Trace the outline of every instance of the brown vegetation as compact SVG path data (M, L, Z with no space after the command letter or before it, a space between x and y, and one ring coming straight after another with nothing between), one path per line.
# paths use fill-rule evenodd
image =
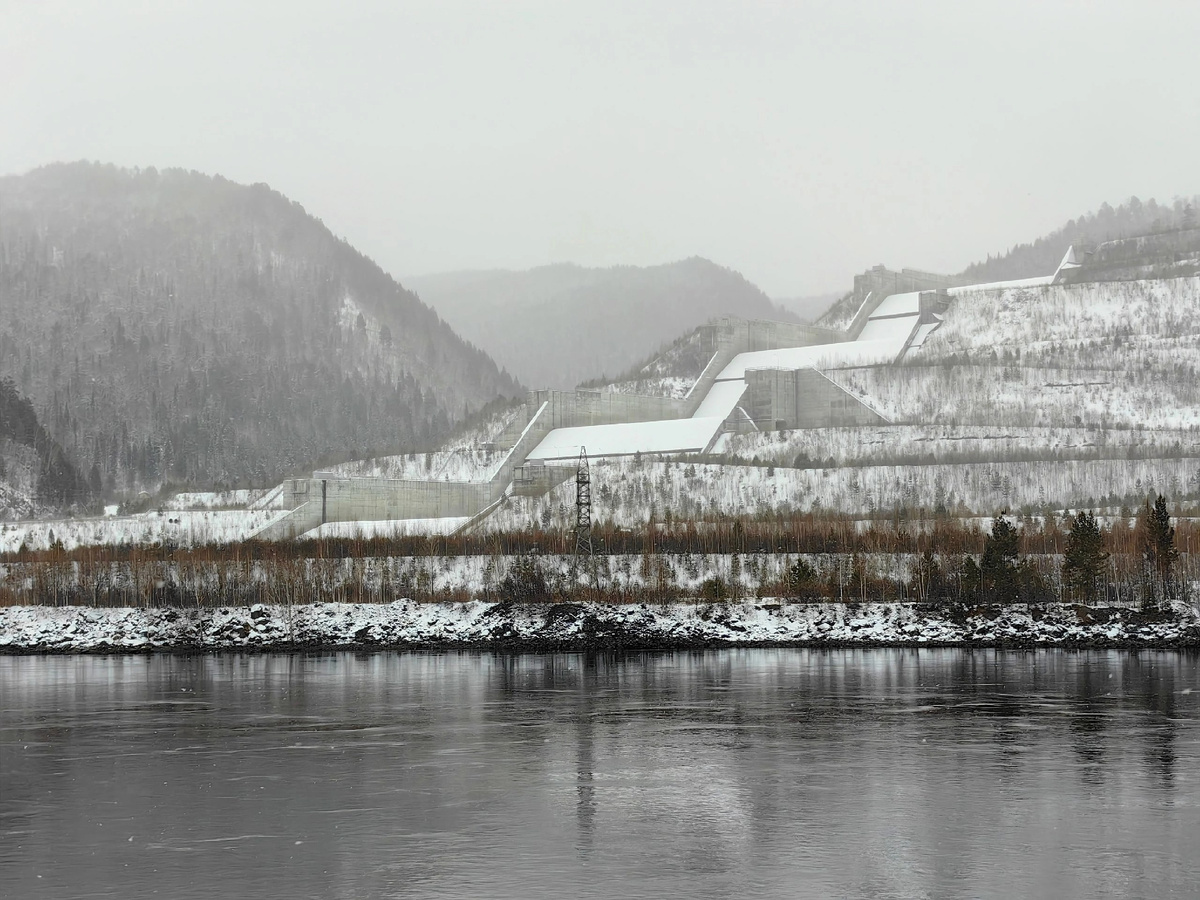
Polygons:
M581 569L571 559L575 538L567 531L532 530L451 537L342 538L283 543L257 542L187 548L168 546L103 546L16 553L0 557L0 605L207 606L253 603L386 602L402 598L443 601L472 599L467 590L445 577L449 557L487 557L480 598L494 600L592 599L613 602L655 602L692 597L715 601L751 596L821 601L865 602L910 600L947 604L1077 599L1106 604L1154 606L1181 592L1194 576L1191 549L1198 532L1192 521L1179 521L1169 536L1176 555L1147 559L1148 512L1135 519L1122 517L1100 531L1106 556L1085 594L1077 596L1079 579L1063 578L1063 560L1069 544L1069 522L1026 520L1020 529L984 530L971 520L937 519L921 523L857 522L845 516L821 514L653 523L635 531L599 525L592 536L598 555Z

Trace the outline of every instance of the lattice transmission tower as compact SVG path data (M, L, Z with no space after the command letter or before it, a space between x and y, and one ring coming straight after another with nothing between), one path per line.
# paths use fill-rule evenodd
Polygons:
M593 554L592 529L592 508L590 467L585 447L581 447L576 476L576 496L575 549L574 554L576 566L580 564L582 556L586 561L586 565L590 565Z

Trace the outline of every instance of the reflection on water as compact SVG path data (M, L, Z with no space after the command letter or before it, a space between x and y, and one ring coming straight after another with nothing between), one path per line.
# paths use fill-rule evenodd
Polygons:
M999 897L1189 896L1200 886L1200 664L1186 653L746 650L611 657L373 654L0 658L0 895L16 897L163 896L391 897L736 896Z

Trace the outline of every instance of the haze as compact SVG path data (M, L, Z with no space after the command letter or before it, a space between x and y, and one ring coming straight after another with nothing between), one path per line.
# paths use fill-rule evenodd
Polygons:
M1056 227L1069 217L1133 194L1163 200L1200 191L1200 82L1193 74L1200 5L1172 3L888 3L728 4L334 3L35 3L0 1L0 173L18 173L52 161L88 158L130 166L182 167L273 185L398 276L466 268L524 268L563 260L589 265L654 264L699 254L736 269L775 296L848 289L852 274L876 262L950 271Z

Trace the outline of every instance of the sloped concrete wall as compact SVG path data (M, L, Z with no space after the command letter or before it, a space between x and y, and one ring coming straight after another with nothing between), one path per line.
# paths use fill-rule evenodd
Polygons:
M749 390L748 412L759 430L853 426L887 424L887 419L814 369L750 369L746 374Z
M307 501L279 516L249 536L252 540L280 541L293 540L308 531L322 524L320 499Z
M948 276L908 268L893 272L880 264L854 277L854 296L860 303L870 294L881 302L885 297L895 294L931 290L943 290L954 285L954 279Z
M546 402L533 407L534 411L496 474L491 480L491 499L497 499L505 488L513 479L515 470L523 464L529 452L541 442L552 429L550 423L549 408Z
M285 495L298 520L308 521L315 516L317 525L327 522L370 521L410 518L459 517L472 515L492 500L491 482L447 482L402 480L371 478L338 478L334 479L296 478L285 481Z
M749 320L733 316L726 316L715 320L711 325L715 330L715 340L719 350L730 349L734 353L787 348L845 341L850 337L843 331L817 326L761 320Z

